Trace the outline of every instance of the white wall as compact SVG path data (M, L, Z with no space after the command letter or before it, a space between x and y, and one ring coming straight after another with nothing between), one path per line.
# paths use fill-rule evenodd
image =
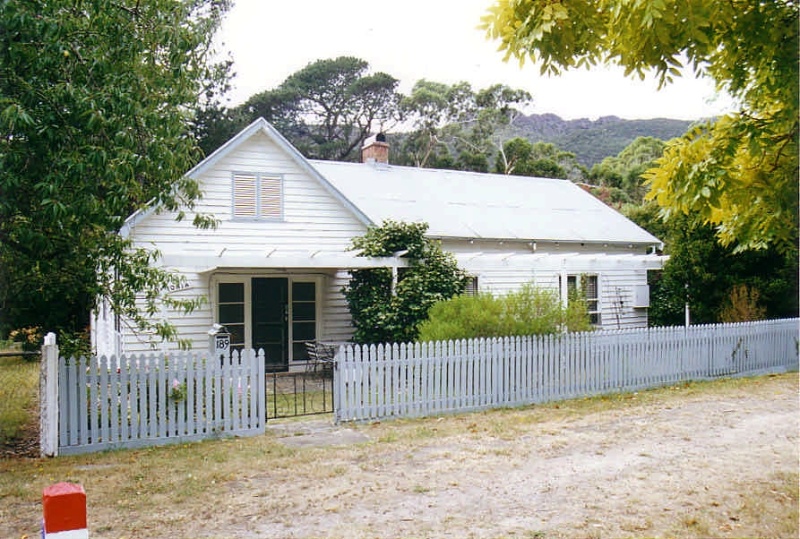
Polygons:
M196 212L213 214L221 223L215 230L201 230L193 227L191 214L184 221L176 222L174 212L151 214L132 227L131 232L135 245L149 249L157 248L167 262L178 261L165 267L185 275L188 288L172 293L175 297L186 298L201 296L210 297L209 282L215 271L207 266L209 258L218 257L221 264L238 256L270 257L272 262L283 257L303 258L316 251L343 252L349 247L351 239L364 233L366 228L350 211L264 134L259 132L222 159L199 180L204 196L196 206ZM232 197L232 172L257 172L283 175L284 217L282 221L239 221L231 219ZM349 320L343 298L336 297L344 281L334 270L318 269L314 271L324 274L321 306L324 319L332 325L322 328L322 336L336 340L349 338ZM207 331L213 322L213 306L207 303L204 307L188 315L168 310L162 312L178 329L180 337L194 342L194 348L205 348L207 341ZM176 343L162 343L152 335L141 334L123 322L122 343L122 353L141 352L154 349L175 349ZM280 274L280 269L250 270L249 275ZM192 263L193 257L202 257L205 268ZM303 270L299 268L285 268L286 273ZM107 328L99 327L100 333L107 333Z
M592 274L598 276L599 295L600 327L610 329L647 326L647 309L633 307L634 287L647 285L647 269L661 264L655 258L626 245L556 244L552 242L537 242L535 248L529 242L487 241L468 240L452 241L443 242L444 248L456 254L462 268L478 278L479 291L504 294L517 289L525 283L532 283L536 286L550 289L559 292L559 275L564 283L568 275Z
M137 247L161 250L167 268L181 273L187 278L187 288L173 292L176 298L210 297L209 284L220 266L254 276L309 271L298 260L308 259L313 252L344 253L354 237L363 235L367 227L346 206L282 148L261 131L233 148L198 179L204 196L196 205L196 212L213 215L221 222L215 230L199 230L193 226L191 213L184 221L176 222L174 212L154 213L138 221L129 232ZM443 242L443 248L456 254L462 267L479 278L479 290L501 294L532 281L541 286L558 288L558 275L589 273L599 276L602 327L633 327L647 325L647 309L634 309L631 304L634 286L646 284L646 270L653 262L647 262L642 246L510 241L449 239ZM231 219L233 172L252 172L283 175L284 219L280 221L248 221ZM322 275L320 293L321 325L319 337L328 340L348 340L352 334L349 313L340 289L347 283L348 273L333 267L314 269ZM125 353L149 351L154 348L175 349L175 343L162 343L154 336L139 333L123 321L120 338L122 350L114 349L113 316L98 317L95 330L98 353ZM213 305L208 304L188 315L167 310L158 313L175 324L181 338L191 340L197 349L207 346L207 331L213 322ZM253 269L250 263L233 268L230 261L245 256L270 260L262 269ZM293 262L282 267L279 260L291 258Z

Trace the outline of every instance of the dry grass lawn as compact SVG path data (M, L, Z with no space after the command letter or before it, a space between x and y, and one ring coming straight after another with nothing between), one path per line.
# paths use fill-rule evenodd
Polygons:
M0 459L0 538L38 537L43 487L58 481L80 482L87 491L90 536L96 539L111 538L399 537L554 538L678 537L683 538L732 537L798 538L798 374L691 384L645 392L571 401L549 405L436 418L334 427L322 420L279 422L265 436L51 459Z

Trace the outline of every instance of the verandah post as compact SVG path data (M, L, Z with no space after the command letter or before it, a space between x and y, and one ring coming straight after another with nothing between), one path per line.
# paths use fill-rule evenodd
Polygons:
M59 351L56 342L56 335L50 331L44 338L44 345L41 352L42 356L40 367L40 452L42 456L58 456L58 450L58 363Z

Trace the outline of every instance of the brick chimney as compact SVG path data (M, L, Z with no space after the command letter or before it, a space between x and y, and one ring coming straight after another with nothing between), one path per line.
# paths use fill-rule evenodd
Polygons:
M369 137L365 140L361 150L362 163L381 163L388 164L389 154L389 146L386 142L386 137L384 133L379 133Z

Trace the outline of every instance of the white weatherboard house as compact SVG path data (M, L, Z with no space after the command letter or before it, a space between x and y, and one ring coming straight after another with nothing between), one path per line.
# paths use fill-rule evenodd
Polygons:
M264 348L271 369L280 370L302 365L306 358L305 341L347 341L352 333L349 313L341 291L352 269L405 265L403 258L366 258L348 250L352 239L386 220L429 223L428 237L440 240L444 249L455 254L460 266L473 276L471 289L501 294L529 283L557 290L565 302L571 287L583 286L595 325L604 328L645 327L649 302L646 271L661 268L666 258L652 253L662 242L570 181L387 165L388 145L378 137L365 143L362 163L326 162L306 159L264 119L258 119L187 173L199 183L204 194L195 211L214 214L220 225L213 230L197 230L188 219L177 223L173 212L148 210L131 215L121 232L139 246L160 250L163 265L186 276L186 288L171 292L178 297L206 296L206 306L188 315L163 311L198 351L208 348L208 330L215 322L230 330L232 347ZM167 348L150 334L139 334L102 306L93 317L93 343L99 355L121 355Z

